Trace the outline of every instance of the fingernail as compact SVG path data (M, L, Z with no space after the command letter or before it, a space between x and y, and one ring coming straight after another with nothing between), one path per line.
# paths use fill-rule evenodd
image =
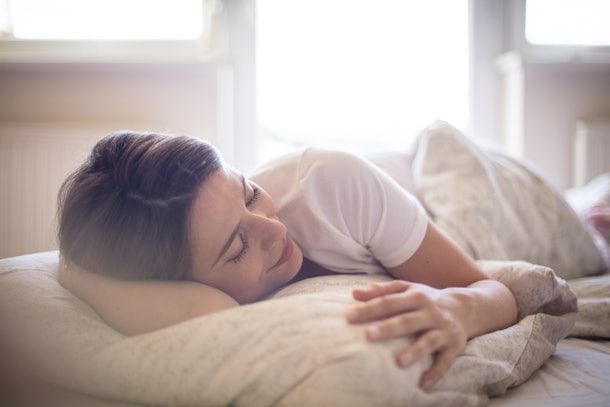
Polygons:
M408 354L402 354L399 358L399 362L400 366L404 368L408 367L411 363L412 361L412 357L411 355L407 353Z
M432 377L428 377L422 381L421 385L423 389L427 389L431 387L436 381L436 378Z
M347 311L345 315L347 320L351 322L357 320L359 316L359 312L355 309L351 309Z
M369 340L376 340L380 338L381 336L381 332L380 328L376 325L370 325L366 330L366 335Z

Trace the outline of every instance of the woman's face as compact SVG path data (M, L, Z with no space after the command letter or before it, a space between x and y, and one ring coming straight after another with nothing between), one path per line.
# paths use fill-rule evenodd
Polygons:
M193 267L190 277L194 280L218 288L231 296L241 304L254 301L289 281L299 272L303 259L302 252L288 236L286 227L276 216L274 203L269 195L259 187L228 166L223 166L202 184L192 207L190 227L190 243L193 256Z

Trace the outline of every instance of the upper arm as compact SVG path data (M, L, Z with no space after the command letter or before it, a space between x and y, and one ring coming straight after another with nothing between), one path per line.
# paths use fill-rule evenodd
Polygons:
M73 268L67 269L62 261L59 272L59 282L91 307L114 329L126 335L135 335L157 330L200 316L234 307L239 305L233 298L216 288L195 282L187 281L132 280L128 281L116 279Z
M490 278L478 267L475 261L432 222L429 222L422 243L412 256L400 265L386 268L393 277L409 281L426 284L437 288L456 287L465 287L477 281Z
M193 281L130 281L125 283L131 286L133 292L129 301L133 301L133 306L126 305L125 309L119 310L112 316L117 326L121 332L132 335L154 331L160 329L201 316L234 307L240 306L233 298L219 289ZM116 318L123 313L124 317Z

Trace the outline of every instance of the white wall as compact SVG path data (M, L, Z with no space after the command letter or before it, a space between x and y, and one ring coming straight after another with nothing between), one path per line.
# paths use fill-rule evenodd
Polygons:
M525 0L471 0L471 62L472 100L471 126L474 134L502 143L515 153L523 156L534 164L543 176L561 191L572 186L572 146L576 120L603 116L610 117L610 49L595 52L555 48L535 49L524 43L523 35Z
M524 67L523 124L524 155L536 164L547 178L558 188L565 189L573 186L573 146L576 121L580 119L592 119L600 117L610 118L610 64L596 64L565 63L551 64L544 63L534 64L526 63ZM606 153L610 157L610 150Z
M0 65L0 122L45 122L62 123L85 122L107 124L109 133L124 126L149 126L135 130L156 130L188 133L204 138L214 139L217 132L217 107L216 98L217 84L215 67L198 64L63 64L5 64Z

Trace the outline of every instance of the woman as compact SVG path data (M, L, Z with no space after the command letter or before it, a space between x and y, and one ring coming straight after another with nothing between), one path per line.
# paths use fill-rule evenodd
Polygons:
M264 168L254 177L263 187L226 165L214 147L196 138L122 132L108 136L95 146L88 160L63 184L59 201L60 283L94 308L115 329L129 335L155 330L201 315L259 300L274 290L297 279L334 272L387 272L397 280L353 291L354 298L361 302L345 312L348 323L367 323L366 336L371 342L416 334L417 341L397 355L397 363L404 368L429 355L434 355L434 364L422 376L420 386L427 388L440 379L470 338L514 324L517 315L515 299L505 286L487 277L467 255L429 221L416 199L373 165L353 155L312 149L282 158Z

